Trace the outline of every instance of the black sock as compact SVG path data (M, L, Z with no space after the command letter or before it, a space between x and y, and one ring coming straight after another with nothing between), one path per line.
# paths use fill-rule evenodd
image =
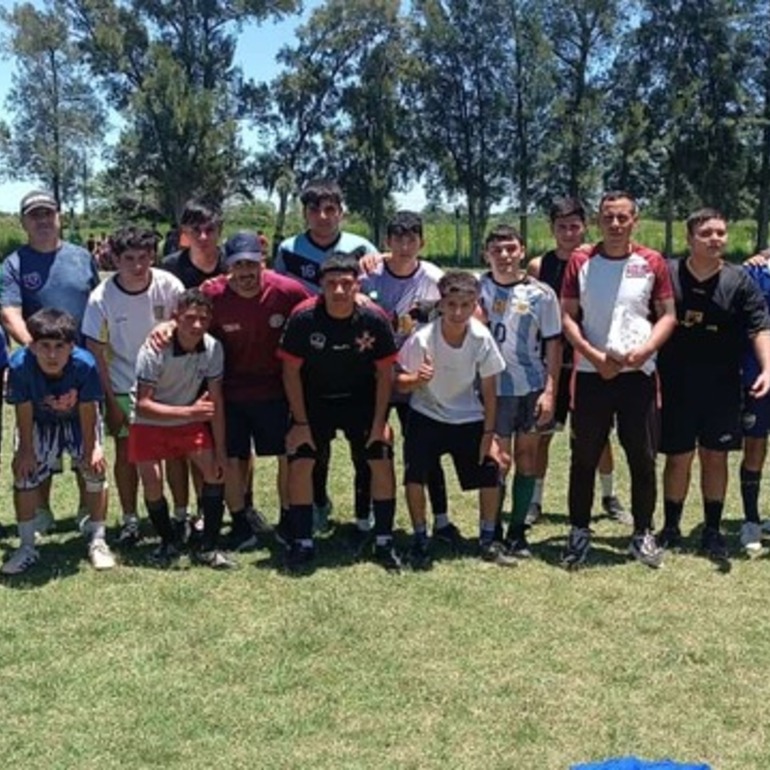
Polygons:
M204 551L214 550L217 546L224 513L224 485L204 483L202 488L201 503L204 518L203 547Z
M169 513L168 503L165 497L161 497L159 500L151 501L145 499L145 505L147 509L149 517L163 545L169 545L174 541L175 537L174 532Z
M681 522L683 507L683 501L676 501L665 499L664 502L664 529L679 529Z
M747 522L760 523L758 507L758 500L760 488L761 475L761 471L752 471L745 468L743 464L740 467L740 485L744 511L744 515Z
M374 531L375 537L392 535L395 513L396 502L394 498L389 499L373 501L374 521Z
M253 494L253 490L250 486L246 491L244 495L244 505L246 509L254 508Z
M246 516L246 508L243 508L237 511L231 511L232 528L233 532L246 532L251 530Z
M355 468L354 485L354 510L356 519L369 519L372 500L371 499L371 471L367 462L357 464Z
M313 536L313 507L311 503L310 505L291 505L288 510L287 514L287 518L289 525L289 532L292 540L312 540Z
M723 501L704 500L703 504L705 524L707 528L716 529L718 530L720 526L724 504Z

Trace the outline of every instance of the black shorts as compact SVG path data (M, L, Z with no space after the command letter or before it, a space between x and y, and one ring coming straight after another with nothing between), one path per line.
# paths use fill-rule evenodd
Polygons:
M572 367L562 367L560 372L559 381L554 408L554 416L553 421L555 430L562 430L565 426L570 411L571 393L571 383L573 372Z
M496 462L489 457L481 466L478 461L479 448L484 432L483 421L457 424L439 422L410 409L404 444L405 470L404 483L426 484L429 475L442 455L449 454L452 458L461 488L465 490L494 487L498 484L499 468Z
M251 456L253 442L254 453L261 456L279 456L285 454L285 436L289 421L289 411L287 402L283 399L274 399L267 401L235 402L225 402L226 451L228 457L246 460Z
M671 455L691 452L698 446L708 450L725 451L740 449L742 445L742 398L740 381L737 376L699 378L693 374L686 376L668 374L662 381L661 436L659 451L664 454Z
M369 399L364 403L354 398L342 398L315 401L307 404L307 413L310 430L317 450L329 446L339 429L349 443L353 457L364 457L365 447L370 434L374 415L374 399Z

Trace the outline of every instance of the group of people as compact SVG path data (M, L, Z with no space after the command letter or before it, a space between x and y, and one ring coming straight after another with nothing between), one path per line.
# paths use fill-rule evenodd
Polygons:
M528 532L540 518L551 437L570 417L569 531L562 564L572 569L587 560L597 468L605 513L632 528L628 554L649 567L661 566L664 549L682 547L681 518L695 449L700 455L704 517L700 550L717 561L729 558L720 526L727 482L727 451L745 447L740 479L745 517L740 540L748 555L762 551L758 498L770 422L770 273L763 261L746 269L724 262L728 223L718 211L702 208L687 219L689 257L671 261L632 240L639 209L629 192L605 193L598 208L599 243L585 246L587 214L579 199L559 199L549 211L555 249L527 262L525 241L513 226L497 225L485 237L483 274L441 268L419 257L425 243L420 215L401 210L388 222L386 251L343 229L343 197L335 181L314 179L300 194L307 231L281 242L271 269L259 234L239 231L221 247L222 212L201 200L189 201L180 222L187 246L157 262L155 233L132 225L111 235L115 273L102 282L88 252L60 240L57 202L45 192L33 191L21 201L21 218L29 242L4 260L0 301L3 326L19 346L8 360L7 401L15 408L14 498L20 544L0 568L4 574L20 574L40 560L36 542L51 527L50 486L64 452L71 454L80 489L79 524L95 569L110 569L116 561L105 534L107 496L104 427L115 442L114 476L121 510L120 548L140 541L139 489L159 543L151 558L159 567L173 564L186 549L194 562L220 570L238 566L232 552L252 550L269 530L283 547L285 569L306 572L316 562L316 534L328 528L332 505L327 492L331 443L339 431L347 438L355 471L351 548L357 558L371 558L388 570L431 568L435 542L457 550L466 542L450 516L442 457L450 454L462 490L478 490L478 556L504 567L532 556ZM403 483L413 534L408 554L394 547L396 480L390 410L396 411L403 436ZM273 527L253 504L253 457L276 457L280 513ZM615 494L609 434L615 424L632 479L629 512ZM665 453L663 528L655 535L656 453ZM232 521L226 539L222 534L225 506ZM199 514L190 511L191 479Z

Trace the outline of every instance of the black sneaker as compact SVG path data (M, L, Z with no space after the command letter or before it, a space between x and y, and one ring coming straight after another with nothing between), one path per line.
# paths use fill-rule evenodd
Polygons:
M458 552L462 550L465 542L458 527L454 523L450 523L441 527L433 529L433 540L449 545L454 551Z
M315 559L315 548L312 546L304 546L294 541L287 550L284 562L284 567L288 572L298 574L312 571Z
M516 566L516 560L514 556L510 555L502 544L494 541L479 542L479 556L484 561L496 564L499 566L511 567Z
M211 569L224 571L238 568L238 564L223 552L217 549L208 551L199 551L195 552L193 559L197 564L211 568Z
M366 554L368 549L372 546L374 535L372 529L364 530L354 525L348 537L348 546L355 559L362 559Z
M729 560L729 555L725 539L719 530L715 528L708 527L703 530L700 547L701 552L706 556L711 559L718 562L723 562Z
M504 544L507 552L515 558L523 559L531 558L532 554L530 547L525 534L522 533L517 536L509 536Z
M275 541L286 549L290 548L292 541L292 537L289 531L288 522L281 518L278 523L273 529L273 534Z
M681 531L679 527L669 526L671 527L665 527L657 534L657 543L662 549L669 550L677 550L682 548L683 543L683 539Z
M625 509L619 500L615 495L610 495L602 497L602 508L606 515L611 519L621 524L629 526L633 526L634 522L633 517L630 512Z
M562 556L561 565L567 569L575 569L584 563L590 549L591 533L591 529L573 526L570 531L567 544Z
M392 543L387 545L375 545L373 553L375 561L387 571L395 572L399 572L403 566L399 555Z
M634 534L629 545L628 550L629 555L641 563L649 567L656 569L662 567L664 550L658 542L654 534L648 531L648 532Z
M174 545L166 543L161 543L153 552L150 556L151 562L157 567L163 569L169 568L178 562L180 558L180 552Z
M8 535L8 531L4 524L0 524L0 538L6 538Z
M244 553L250 552L256 550L261 546L257 534L249 527L244 527L242 528L232 528L228 534L225 542L227 550L235 552Z
M430 551L430 545L428 540L422 540L414 539L411 546L408 559L412 569L419 571L426 571L431 569L433 565L433 561Z
M141 532L138 518L132 518L123 522L115 543L118 548L125 549L130 549L137 545L141 539Z

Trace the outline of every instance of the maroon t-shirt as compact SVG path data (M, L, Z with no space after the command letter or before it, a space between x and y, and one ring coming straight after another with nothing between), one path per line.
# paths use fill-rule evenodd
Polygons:
M225 361L223 384L224 399L236 402L283 398L282 367L276 352L286 322L294 307L312 295L298 281L265 269L262 274L262 292L254 298L242 298L229 287L227 276L220 276L205 282L201 287L204 294L212 298L214 304L212 324L209 331L223 344Z

